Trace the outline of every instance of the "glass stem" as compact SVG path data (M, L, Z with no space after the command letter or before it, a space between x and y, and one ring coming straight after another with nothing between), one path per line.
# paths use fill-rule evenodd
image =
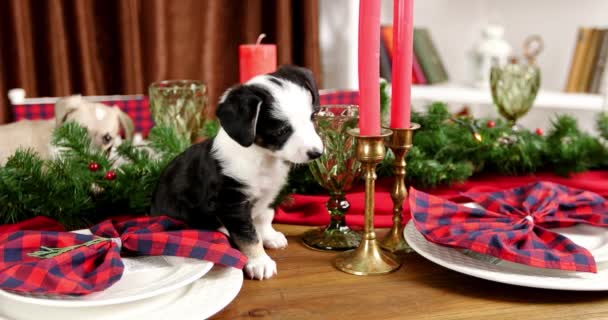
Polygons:
M330 217L330 222L326 229L327 230L338 230L346 226L345 215L350 206L343 192L336 192L334 193L330 193L330 198L326 204Z

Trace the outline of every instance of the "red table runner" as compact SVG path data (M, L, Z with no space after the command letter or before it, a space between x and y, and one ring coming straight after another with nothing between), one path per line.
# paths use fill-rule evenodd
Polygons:
M537 181L546 181L558 183L569 187L591 191L608 198L608 171L590 171L582 173L575 174L570 177L562 177L549 173L540 173L535 175L521 176L479 176L461 184L424 191L442 198L458 202L463 202L467 200L460 196L460 192L491 192L520 186ZM282 205L277 209L274 222L279 223L305 225L324 225L329 223L329 216L325 204L328 198L326 195L293 195L293 201ZM392 182L392 178L383 178L376 183L375 206L375 227L390 227L392 223L392 201L390 197L390 190ZM352 190L346 196L351 205L346 217L347 225L358 227L363 226L364 199L364 186L360 184ZM404 204L404 221L409 220L409 207L406 200Z

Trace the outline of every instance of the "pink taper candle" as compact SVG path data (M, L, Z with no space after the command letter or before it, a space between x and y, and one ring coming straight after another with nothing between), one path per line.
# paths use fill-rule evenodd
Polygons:
M376 136L380 134L380 103L379 80L380 14L380 0L360 0L359 14L358 55L359 99L359 122L360 134L364 136Z
M394 52L393 50L392 73L391 117L390 128L410 128L411 99L412 70L413 52L413 0L394 0L393 38Z

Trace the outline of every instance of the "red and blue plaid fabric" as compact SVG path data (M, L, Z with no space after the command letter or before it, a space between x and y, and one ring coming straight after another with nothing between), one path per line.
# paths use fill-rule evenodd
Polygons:
M109 287L121 278L124 268L120 255L121 251L139 255L162 255L186 257L205 260L224 265L242 269L246 261L246 257L231 246L226 236L219 232L188 230L185 224L167 217L141 217L117 223L107 220L91 228L92 235L64 232L42 231L17 231L0 235L0 288L20 292L51 294L81 295L103 290ZM45 248L65 248L71 246L77 247L50 258L41 258L30 255ZM91 244L96 238L100 241Z
M327 92L320 94L320 105L344 104L348 104L359 105L359 91L330 91L332 92Z
M149 109L149 102L146 96L126 96L125 99L100 100L96 99L91 101L99 102L111 106L116 105L123 111L133 120L135 128L135 132L140 132L145 138L154 124ZM13 105L13 113L16 121L26 119L33 120L48 119L54 117L54 103L26 103L22 104L17 104Z
M452 247L467 249L509 261L537 267L589 272L597 272L595 260L588 250L577 245L566 237L551 231L550 228L566 227L581 223L608 228L608 201L594 193L547 182L538 182L521 187L492 193L462 193L463 196L480 205L482 208L471 208L433 196L411 188L409 201L413 220L418 231L431 242Z

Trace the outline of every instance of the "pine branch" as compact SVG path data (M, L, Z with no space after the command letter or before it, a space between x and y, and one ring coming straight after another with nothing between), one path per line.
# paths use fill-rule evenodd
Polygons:
M545 157L546 162L560 175L569 175L570 173L579 172L599 167L606 162L606 150L598 140L579 130L576 119L569 116L564 115L556 117L552 124L552 128L547 138L547 145Z
M218 120L213 120L209 119L211 120L207 120L203 126L200 136L208 138L212 138L216 136L220 128L220 124Z
M170 127L164 126L155 126L150 132L148 137L150 146L158 153L162 155L165 158L169 157L172 158L185 150L190 144L189 140L182 136L178 135L176 131Z
M596 127L599 132L601 137L605 140L608 140L608 112L603 112L598 115L598 116L596 120Z

